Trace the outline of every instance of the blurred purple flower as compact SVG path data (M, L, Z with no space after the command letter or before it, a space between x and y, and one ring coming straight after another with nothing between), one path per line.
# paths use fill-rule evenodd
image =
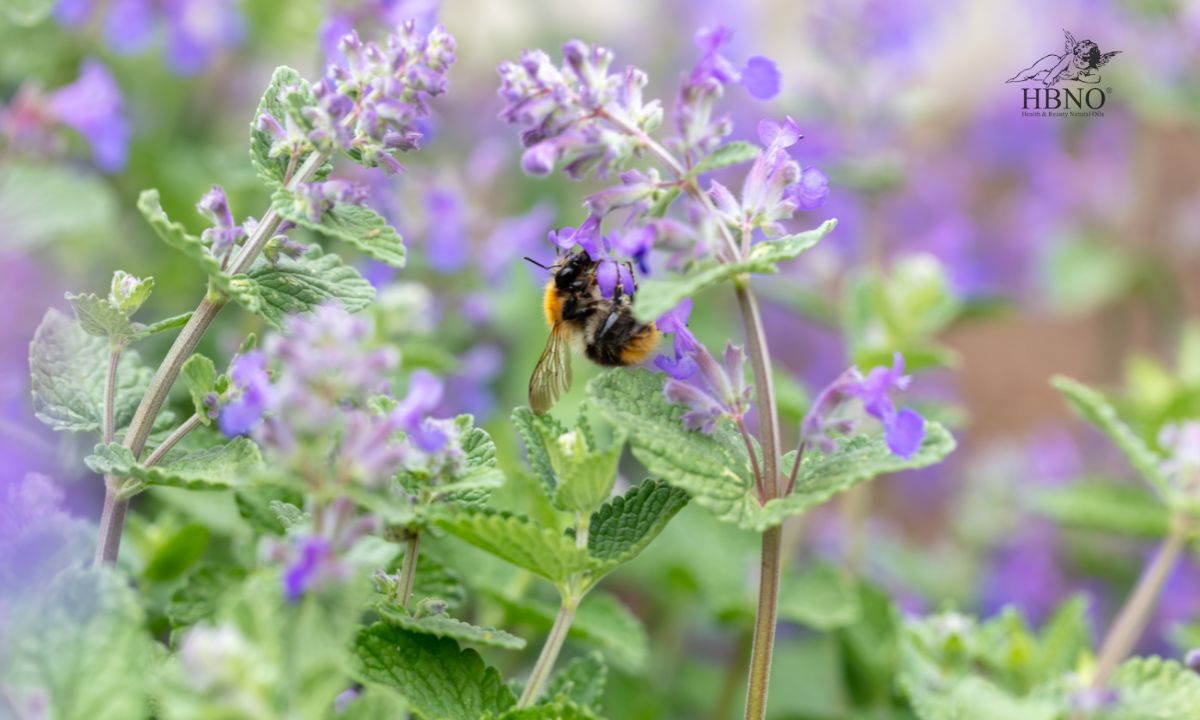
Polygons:
M231 387L226 396L228 400L218 406L210 408L210 418L215 413L222 433L229 437L248 435L261 419L269 401L270 383L266 368L266 358L261 351L255 350L239 356L233 361L230 373Z
M806 211L815 209L823 205L829 191L828 186L828 180L824 173L815 167L804 168L798 182L790 187L786 195L788 199L794 202L799 210Z
M1011 541L994 551L986 566L986 573L981 590L981 601L984 613L991 615L1007 605L1016 606L1034 625L1039 624L1053 613L1069 591L1068 580L1058 558L1058 538L1054 527L1048 522L1032 520L1011 535Z
M857 368L850 368L819 393L802 422L801 430L804 441L828 453L837 449L832 434L846 434L852 431L854 424L851 420L835 418L838 410L850 399L859 399L867 413L880 421L884 428L885 441L891 453L904 458L911 457L919 448L924 437L924 419L911 408L897 409L891 397L891 393L906 390L912 378L903 374L904 366L903 355L895 353L893 367L875 367L864 377Z
M396 27L409 20L413 20L418 31L427 32L435 27L440 3L436 0L349 0L334 3L319 31L320 44L328 59L340 57L338 46L340 39L356 28L379 27Z
M367 201L369 190L364 184L338 179L300 184L293 198L298 210L303 213L313 222L319 222L324 214L338 205L364 205Z
M778 95L781 87L781 76L774 62L764 56L754 56L749 58L746 65L741 74L741 83L752 96L760 100L768 100Z
M392 412L392 416L407 434L409 441L422 451L428 453L436 452L444 448L448 439L444 430L434 423L430 422L429 414L439 405L444 392L444 385L440 379L425 370L415 370L411 376L407 395Z
M50 115L59 122L79 132L89 144L98 167L107 172L116 172L122 170L127 158L130 130L124 114L124 104L119 87L108 69L99 60L87 59L82 65L79 79L49 95L47 107Z
M471 251L467 234L466 209L458 193L434 187L426 194L426 205L428 217L426 239L426 256L432 269L438 272L449 274L461 270L469 260Z
M334 555L329 540L320 536L297 537L294 542L292 558L285 568L282 578L285 598L290 602L295 603L308 593L344 576L345 570Z

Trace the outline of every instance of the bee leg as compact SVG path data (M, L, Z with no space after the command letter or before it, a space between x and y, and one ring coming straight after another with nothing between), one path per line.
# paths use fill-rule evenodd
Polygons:
M636 275L633 270L632 263L629 261L625 261L624 265L629 272L630 277L633 284L634 290L635 295L638 289L638 284L636 279Z

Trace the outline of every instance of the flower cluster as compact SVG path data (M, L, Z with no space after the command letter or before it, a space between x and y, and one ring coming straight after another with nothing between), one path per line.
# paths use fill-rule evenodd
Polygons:
M62 25L84 31L98 21L101 25L104 41L109 48L118 54L134 54L146 50L160 30L165 37L164 47L168 66L178 74L189 75L203 70L211 64L221 51L240 42L244 32L244 23L234 0L117 0L110 2L99 0L60 0L55 9L55 17Z
M657 128L663 118L659 101L645 102L641 93L648 79L644 72L631 66L619 73L608 72L614 56L609 49L575 40L564 44L562 66L555 66L548 55L538 49L525 52L518 63L506 62L498 66L501 79L500 95L506 104L499 116L507 122L524 127L522 167L532 175L547 175L560 163L565 163L565 172L573 178L582 178L593 172L603 179L621 168L646 142L645 134Z
M856 367L848 369L817 396L802 422L801 429L803 442L830 453L837 447L833 435L844 435L850 433L856 424L852 419L838 416L838 411L848 402L855 399L860 400L866 413L880 421L884 428L886 445L895 455L906 458L911 457L921 445L925 432L924 419L912 408L896 408L890 393L907 389L912 377L904 374L904 360L902 354L896 353L892 367L875 367L865 377Z
M645 271L645 260L653 241L653 233L636 228L626 232L605 236L600 235L601 217L592 213L578 228L566 227L549 233L550 243L561 249L569 251L577 246L587 253L590 258L597 263L596 276L597 282L604 297L613 298L618 286L625 295L632 296L635 291L635 282L628 258L635 262Z
M392 152L414 150L422 135L416 121L430 113L426 100L446 90L446 74L455 59L455 41L440 25L423 35L412 21L402 24L383 46L363 41L353 32L341 39L342 61L330 64L323 79L312 88L288 87L281 89L280 103L288 110L282 119L266 112L257 119L257 127L274 138L272 156L293 157L313 149L329 155L340 150L367 167L381 167L392 174L403 169Z
M708 434L712 433L721 417L741 422L750 407L750 387L745 382L743 349L728 342L721 363L695 338L686 325L692 309L692 300L686 299L675 308L661 316L656 323L659 330L673 335L673 357L659 356L655 361L656 366L669 376L664 386L664 396L673 404L685 405L689 408L682 418L685 427Z
M828 193L827 180L823 173L815 168L804 169L790 156L788 149L797 143L802 136L796 123L789 117L782 123L766 120L759 123L758 136L765 148L755 160L744 181L740 201L723 185L715 180L711 181L709 192L723 221L747 233L760 229L770 237L785 232L779 221L790 219L796 210L811 210L820 206Z
M62 143L59 130L64 127L78 132L89 145L97 167L106 172L118 172L124 168L127 159L130 131L120 87L106 66L98 60L88 59L83 62L78 79L47 95L32 85L24 86L7 108L0 108L0 135L9 146L21 152L56 152Z

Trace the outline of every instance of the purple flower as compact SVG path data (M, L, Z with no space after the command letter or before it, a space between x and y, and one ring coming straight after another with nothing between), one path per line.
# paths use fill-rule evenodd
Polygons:
M282 579L285 597L288 602L296 603L307 593L344 575L345 571L334 556L331 544L326 538L319 536L297 537L292 549L294 554L285 568Z
M686 326L693 307L693 299L686 298L657 319L656 326L659 331L673 336L673 357L659 356L655 358L655 366L672 378L684 381L698 369L690 354L695 351L697 342Z
M718 420L723 417L739 420L744 417L750 406L750 387L746 384L743 369L745 356L742 348L727 341L722 363L718 363L705 346L695 341L687 330L683 329L676 333L688 336L691 347L686 353L698 372L694 372L685 380L669 377L664 387L664 395L670 403L685 405L689 408L682 418L685 428L708 434L712 433Z
M631 128L644 133L655 129L661 121L662 111L658 101L644 102L642 92L648 77L639 70L630 66L622 73L610 74L609 67L613 60L612 51L573 40L562 46L563 62L557 67L541 50L527 51L518 62L504 62L497 68L501 78L500 96L506 102L499 117L512 124L524 127L522 142L526 149L522 159L523 170L534 175L546 175L560 162L570 177L578 179L594 173L603 179L631 158L644 142L638 135L626 131Z
M84 60L79 78L73 83L63 87L48 97L48 112L59 122L79 132L89 144L98 167L107 172L116 172L122 170L127 158L130 130L124 114L124 105L119 86L107 68L96 59Z
M754 98L761 100L768 100L778 95L781 85L781 76L774 62L764 56L754 56L749 58L746 65L741 74L741 83Z
M260 351L256 350L237 357L233 362L230 373L231 388L227 392L228 400L217 408L210 409L210 417L216 411L219 427L222 433L229 437L248 435L261 419L269 404L270 381L267 373L265 355Z
M897 409L891 398L891 393L907 389L912 377L903 375L903 355L895 353L893 367L875 367L865 377L855 368L851 368L819 393L802 422L801 432L805 441L818 447L824 452L832 452L837 447L831 434L848 434L855 424L848 419L837 419L834 414L850 399L860 400L866 412L880 421L884 428L886 444L892 453L903 458L911 457L919 448L924 438L924 419L911 408Z
M444 189L434 188L426 194L426 204L428 216L427 231L427 258L430 265L435 271L442 273L454 273L463 268L470 259L470 246L467 235L466 218L466 211L458 194Z
M444 385L437 377L424 370L417 370L412 374L407 395L392 412L392 416L407 434L410 441L423 452L430 453L436 452L445 447L448 438L444 430L436 424L429 421L428 415L440 404L444 389Z
M214 185L210 191L200 199L196 209L211 222L214 226L203 231L201 239L209 243L213 254L218 257L224 257L246 233L245 229L234 221L224 189L218 185Z
M809 167L802 171L799 181L790 187L786 193L786 198L795 203L798 210L807 211L815 209L823 205L828 193L828 180L824 173L814 167Z
M293 196L297 210L303 213L313 222L319 222L324 213L329 211L338 205L363 205L367 201L369 190L365 185L345 180L328 180L301 184Z

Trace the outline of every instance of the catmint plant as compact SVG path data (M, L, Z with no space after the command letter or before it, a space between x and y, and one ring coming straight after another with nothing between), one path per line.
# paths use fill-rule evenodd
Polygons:
M679 95L675 112L677 134L662 143L653 137L665 114L660 102L643 98L646 75L632 66L613 73L611 50L573 40L564 45L559 66L543 51L527 51L519 61L501 65L502 118L522 128L523 168L532 175L546 175L559 166L569 178L618 178L619 184L593 194L585 204L590 215L577 227L550 234L559 249L582 248L597 264L601 293L610 297L618 283L629 293L634 283L621 270L635 262L645 273L634 301L634 314L673 336L673 353L656 362L668 379L645 370L618 370L594 380L587 390L600 414L627 431L634 454L652 474L681 489L728 521L762 534L761 581L751 657L746 718L764 718L782 569L781 528L783 521L874 475L934 463L954 447L949 434L909 409L897 410L889 393L908 386L900 357L892 369L851 370L828 389L807 418L796 451L785 455L775 395L771 354L750 275L777 271L777 263L797 257L834 229L834 220L809 233L789 234L785 225L797 211L818 206L828 188L821 171L803 168L791 155L802 136L794 119L760 121L757 144L725 141L732 128L713 112L724 87L741 76L720 50L728 31L715 27L696 35L702 54ZM744 347L729 341L720 363L686 327L694 294L724 282L732 285L746 334ZM854 397L885 426L887 441L854 432L852 424L830 418L836 407ZM745 162L752 163L737 193L706 174ZM658 272L646 259L653 248L670 252L672 269ZM670 213L679 197L684 197L679 219ZM748 384L742 370L748 357L753 379ZM761 80L761 65L748 75ZM752 413L756 430L752 433L747 418Z

